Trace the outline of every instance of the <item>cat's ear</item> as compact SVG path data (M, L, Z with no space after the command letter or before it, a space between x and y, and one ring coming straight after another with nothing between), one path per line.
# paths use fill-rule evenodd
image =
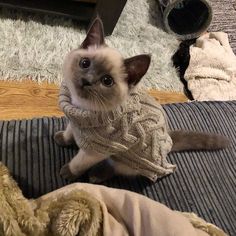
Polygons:
M147 54L143 54L141 55L135 56L124 60L124 64L126 69L127 75L128 73L127 80L129 85L131 86L135 86L141 79L144 76L148 69L150 64L151 58L151 56Z
M90 46L99 46L104 44L104 35L103 24L100 18L99 19L98 15L92 23L88 31L85 39L79 48L86 49Z

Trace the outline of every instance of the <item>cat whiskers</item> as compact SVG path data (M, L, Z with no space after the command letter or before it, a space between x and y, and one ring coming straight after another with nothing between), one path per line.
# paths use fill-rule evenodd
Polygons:
M104 111L108 111L107 103L107 99L101 94L97 95L98 99L99 98L101 106L102 104L103 106Z
M101 106L102 110L107 111L108 109L105 102L105 98L100 94L100 95L96 92L95 91L96 97L98 104L99 105Z
M95 105L100 107L105 111L109 110L108 109L105 103L105 99L106 100L104 96L98 94L95 90L89 89L87 90L89 95L90 95L90 98L94 104L97 104Z

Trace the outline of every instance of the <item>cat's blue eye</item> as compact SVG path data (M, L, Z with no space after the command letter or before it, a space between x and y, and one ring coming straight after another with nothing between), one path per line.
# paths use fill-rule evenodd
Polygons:
M104 86L109 87L113 86L114 82L113 78L109 75L105 75L101 77L101 82Z
M89 58L83 58L81 59L79 64L82 69L84 69L89 68L89 67L91 63Z

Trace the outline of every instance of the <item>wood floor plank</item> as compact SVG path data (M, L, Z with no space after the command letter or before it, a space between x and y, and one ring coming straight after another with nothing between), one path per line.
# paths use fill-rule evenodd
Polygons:
M26 81L20 82L10 82L0 81L0 120L21 119L29 119L34 117L51 116L62 116L63 114L60 110L58 106L58 86L51 84L44 83L40 84L30 81Z
M162 104L179 103L187 102L188 100L188 98L182 93L174 92L160 91L153 89L152 89L148 91L150 95L154 97L158 102Z
M24 80L21 82L17 82L9 81L11 82L0 81L0 120L23 119L30 119L36 117L50 116L54 116L59 117L63 115L58 106L58 93L59 89L58 85L45 83L40 84L28 80ZM158 91L156 90L150 90L149 93L154 97L161 103L168 103L183 102L188 101L184 94L179 93Z

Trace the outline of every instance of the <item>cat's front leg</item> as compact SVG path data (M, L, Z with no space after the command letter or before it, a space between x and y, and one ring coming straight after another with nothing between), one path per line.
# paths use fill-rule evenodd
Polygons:
M55 134L54 139L56 143L60 146L69 146L75 144L75 142L72 131L71 125L70 122L67 126L66 130L64 131L59 131Z
M108 158L109 156L101 154L99 154L93 151L85 151L81 149L80 149L76 156L67 164L62 167L60 173L60 175L64 178L69 180L73 180L85 173L85 171L86 171L98 163Z

